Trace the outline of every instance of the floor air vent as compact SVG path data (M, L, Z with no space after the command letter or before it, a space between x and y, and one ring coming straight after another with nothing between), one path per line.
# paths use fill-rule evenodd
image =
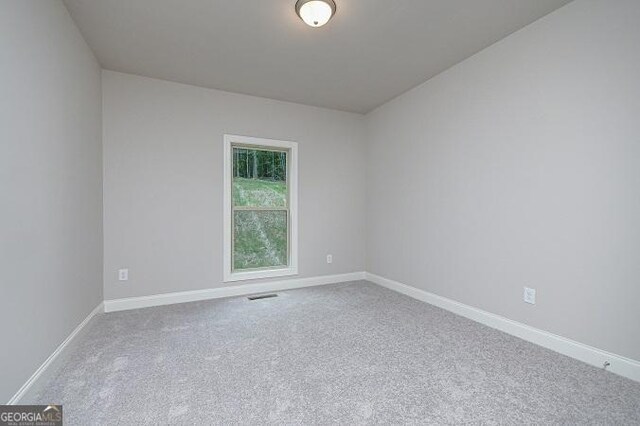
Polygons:
M249 300L251 301L264 299L278 297L278 295L276 294L261 294L263 295L259 295L249 296L248 299Z

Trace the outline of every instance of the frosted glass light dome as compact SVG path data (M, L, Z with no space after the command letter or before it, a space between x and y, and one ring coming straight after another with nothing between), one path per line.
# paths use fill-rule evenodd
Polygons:
M336 3L332 0L298 0L295 7L297 13L306 24L312 27L321 27L327 23L335 13L336 9Z

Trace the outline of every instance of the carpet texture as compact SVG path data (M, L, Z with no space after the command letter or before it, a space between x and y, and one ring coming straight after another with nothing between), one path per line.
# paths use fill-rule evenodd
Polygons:
M367 282L348 283L280 292L279 297L254 301L241 297L112 313L99 316L50 381L29 402L64 404L65 424L444 424L640 424L640 384L612 374Z

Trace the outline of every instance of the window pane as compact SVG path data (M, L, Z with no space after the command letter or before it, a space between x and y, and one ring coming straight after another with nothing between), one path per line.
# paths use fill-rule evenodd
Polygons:
M287 201L286 170L287 153L282 151L271 151L252 149L233 148L233 206L267 207L286 207Z
M241 210L234 212L234 253L233 266L234 270L269 267L284 266L288 265L287 254L287 211L253 211Z

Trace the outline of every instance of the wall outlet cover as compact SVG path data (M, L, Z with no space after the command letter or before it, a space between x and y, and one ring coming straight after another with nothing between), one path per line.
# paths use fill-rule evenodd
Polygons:
M328 264L331 264L332 262L332 256L330 253L328 256L327 254L326 260Z
M118 271L118 277L119 281L127 281L128 279L128 269L121 269L119 270Z
M536 302L536 290L531 288L525 287L524 288L524 296L523 298L525 302L531 304L535 304Z

